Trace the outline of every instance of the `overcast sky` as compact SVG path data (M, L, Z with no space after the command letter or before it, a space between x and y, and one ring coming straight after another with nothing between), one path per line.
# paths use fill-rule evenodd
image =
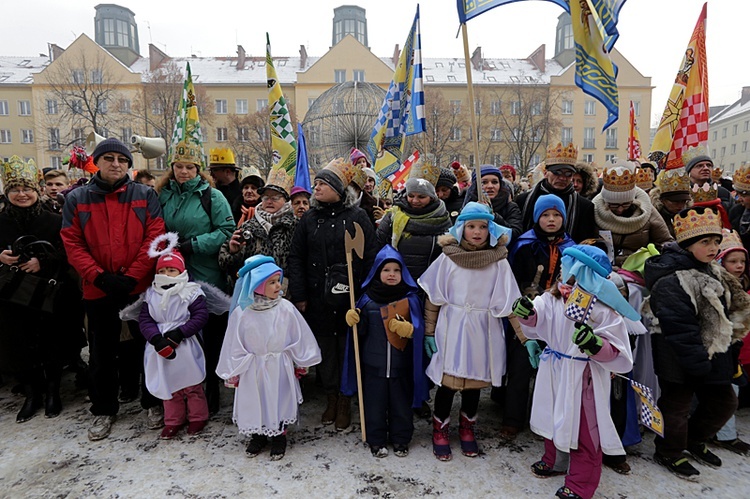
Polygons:
M162 0L119 0L118 4L132 9L139 27L141 54L147 55L149 41L172 56L235 56L236 45L241 44L249 55L260 56L265 52L265 32L269 31L274 55L296 56L302 43L312 57L323 55L331 44L333 8L346 4L355 4L367 9L369 46L380 57L392 55L395 44L403 45L418 2L411 0L361 0L354 2L339 0L216 0L209 2ZM644 75L651 77L654 88L651 121L658 121L704 0L627 0L621 12L619 25L620 37L615 47ZM79 0L2 0L3 28L0 32L0 52L4 55L28 56L47 53L48 41L66 47L82 32L94 39L94 2ZM554 54L555 29L561 9L553 3L544 1L524 1L494 9L468 22L470 49L481 46L485 57L504 58L525 57L542 44L547 44L547 58ZM708 7L707 46L711 105L729 104L738 99L743 85L750 85L750 73L740 52L746 47L750 0L710 0ZM462 41L456 37L458 26L455 0L422 0L421 19L423 57L463 57Z

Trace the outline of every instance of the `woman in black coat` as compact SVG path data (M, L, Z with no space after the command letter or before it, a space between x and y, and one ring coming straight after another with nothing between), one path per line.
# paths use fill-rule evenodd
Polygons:
M481 188L487 195L490 199L493 211L495 215L495 223L511 229L512 231L511 243L515 241L523 232L521 211L517 204L511 200L511 196L504 184L502 174L499 169L491 165L483 165L481 168ZM476 176L472 175L472 184L468 189L464 201L464 205L469 202L478 200L477 195L477 184L474 180Z

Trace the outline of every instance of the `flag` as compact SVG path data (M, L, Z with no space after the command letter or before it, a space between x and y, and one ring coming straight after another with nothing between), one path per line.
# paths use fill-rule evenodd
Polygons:
M398 170L403 152L405 135L411 135L423 132L425 128L424 93L422 75L421 48L419 17L419 6L391 82L368 143L368 151L373 160L374 169L379 178L386 178Z
M593 307L597 300L596 296L585 291L577 285L575 285L572 290L565 304L564 315L569 319L578 323L586 323L590 317Z
M191 144L197 148L200 158L196 158L196 161L200 161L199 165L201 169L206 168L206 161L205 152L203 148L203 141L202 132L199 120L198 109L190 65L191 64L187 63L186 72L186 77L183 86L183 90L178 110L169 151L167 162L168 166L172 164L175 153L180 153L180 142Z
M398 170L387 178L395 192L402 190L405 186L406 180L408 179L412 165L417 162L420 156L419 151L415 150L402 164Z
M663 438L664 435L664 422L662 413L655 402L650 388L639 383L633 380L629 380L634 392L639 396L641 409L639 416L640 421L643 426L653 431Z
M707 4L704 5L687 47L654 138L649 158L663 168L672 169L684 166L681 155L689 148L708 142L708 124L709 110L707 65L705 45Z
M273 158L272 170L278 170L277 174L285 174L291 177L295 176L297 144L293 132L293 127L286 100L284 96L273 64L269 35L267 34L266 70L269 93L270 121Z
M495 7L525 0L457 0L457 6L460 23L465 23L469 20ZM567 0L548 0L560 6L568 12Z
M308 160L306 147L306 143L301 123L298 123L297 152L296 168L294 186L304 188L307 192L312 192L311 186Z
M642 153L637 122L636 120L634 104L632 100L630 102L630 110L629 131L627 148L628 152L628 157L631 161L642 157Z

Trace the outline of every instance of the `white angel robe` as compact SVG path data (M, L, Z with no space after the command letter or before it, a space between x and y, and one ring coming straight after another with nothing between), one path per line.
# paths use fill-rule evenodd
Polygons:
M530 424L532 431L554 442L556 448L565 452L578 448L583 376L586 365L590 366L594 395L595 410L601 446L604 453L610 455L621 455L625 453L610 414L610 372L627 373L632 369L633 362L626 325L621 315L600 302L595 302L588 323L596 334L606 339L620 353L610 362L599 362L593 359L587 361L568 358L545 352L541 357L534 390ZM530 339L540 339L547 342L549 349L580 359L588 358L572 341L576 324L564 315L564 299L553 297L549 292L534 298L534 306L537 316L537 324L533 327L522 324L524 334Z
M206 376L205 357L197 335L183 339L176 350L176 357L170 360L159 355L154 348L148 345L144 352L144 367L146 386L151 394L162 400L168 400L172 398L172 394L184 388L202 383ZM166 308L161 308L162 296L154 291L152 287L147 289L144 296L144 300L148 305L149 313L158 325L159 331L163 334L186 323L190 317L188 307L195 299L205 295L199 286L195 286L193 293L188 300L183 300L177 295L170 297Z
M298 406L303 400L300 386L294 372L295 366L310 367L321 362L321 353L313 334L302 316L288 300L280 299L278 304L271 308L263 310L237 307L231 313L216 372L223 380L239 375L239 384L235 390L233 420L242 435L262 434L268 436L278 435L282 433L281 425L296 423L298 416Z
M440 306L435 335L437 350L425 372L435 384L441 385L444 373L457 377L489 382L494 386L501 386L506 367L506 351L502 318L512 313L512 303L521 296L512 270L505 258L480 269L471 269L460 267L442 253L417 280L433 304Z

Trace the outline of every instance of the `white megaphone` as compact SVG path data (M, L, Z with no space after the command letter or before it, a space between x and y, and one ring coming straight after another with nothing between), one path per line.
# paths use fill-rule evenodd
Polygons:
M162 138L143 137L138 135L131 135L131 143L134 147L133 152L140 152L145 159L153 159L163 155L166 153L166 141Z
M92 156L95 149L98 144L107 139L100 135L95 132L91 132L86 138L85 143L85 149L87 154Z

